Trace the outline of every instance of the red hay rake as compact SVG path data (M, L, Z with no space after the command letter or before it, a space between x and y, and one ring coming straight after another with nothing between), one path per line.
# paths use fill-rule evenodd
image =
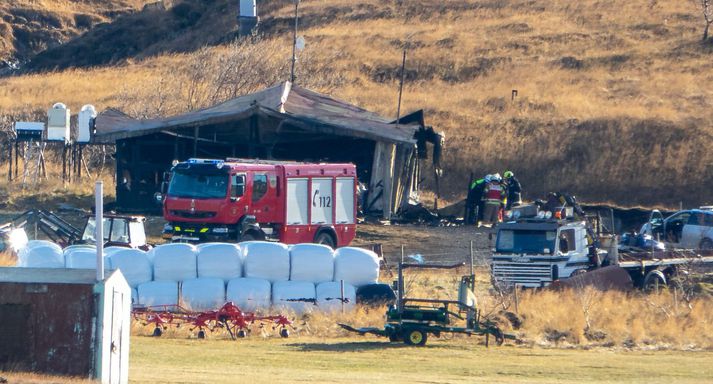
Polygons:
M154 324L153 336L159 337L171 326L178 328L185 325L189 326L191 332L198 329L197 337L201 339L205 338L206 330L213 332L224 328L233 340L246 337L250 333L252 328L256 326L262 329L269 326L274 330L279 329L280 336L284 338L290 337L288 327L294 329L292 322L285 315L272 315L264 316L251 312L244 312L232 302L227 302L220 309L202 312L196 312L190 311L178 305L163 305L140 307L135 307L132 312L134 319L142 322L143 325Z

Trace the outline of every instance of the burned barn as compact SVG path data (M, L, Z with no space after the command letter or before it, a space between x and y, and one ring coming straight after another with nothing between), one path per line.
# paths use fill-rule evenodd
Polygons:
M136 120L114 109L102 112L96 119L95 143L111 143L116 145L117 209L129 211L145 211L157 209L152 196L160 189L163 173L170 169L173 160L181 161L190 158L213 158L222 159L230 157L311 162L351 162L357 166L360 181L368 190L363 202L363 210L388 218L404 206L418 189L421 158L426 158L426 141L436 144L433 151L439 154L442 137L424 124L422 111L404 117L395 122L349 104L286 82L281 84L207 108L172 117L146 120Z

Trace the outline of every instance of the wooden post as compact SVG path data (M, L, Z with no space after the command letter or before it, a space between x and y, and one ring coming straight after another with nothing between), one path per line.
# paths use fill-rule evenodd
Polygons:
M18 178L18 174L19 150L19 144L16 140L15 145L15 170L14 179L17 180Z
M518 290L518 286L516 283L514 286L514 296L515 312L518 316L519 314L519 303Z
M8 157L9 161L8 162L9 166L8 167L8 182L12 182L12 177L13 157L13 147L12 142L8 142L8 151L9 155Z
M340 290L341 308L341 312L342 314L345 312L345 308L344 287L344 279L340 280Z

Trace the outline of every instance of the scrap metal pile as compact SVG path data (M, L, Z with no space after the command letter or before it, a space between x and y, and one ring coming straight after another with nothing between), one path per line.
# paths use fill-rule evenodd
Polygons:
M177 305L163 305L143 307L135 307L132 313L135 320L139 321L144 325L154 324L153 336L160 336L170 327L188 326L190 331L198 330L197 337L203 339L206 335L205 331L214 332L218 330L226 330L233 340L246 337L255 327L262 329L270 328L274 330L279 330L279 335L284 338L290 337L288 328L293 328L292 321L283 315L259 315L253 312L244 312L232 302L227 302L220 309L201 312L194 312Z

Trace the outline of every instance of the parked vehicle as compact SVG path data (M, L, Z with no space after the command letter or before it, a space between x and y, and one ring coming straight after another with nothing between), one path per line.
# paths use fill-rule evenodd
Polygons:
M163 203L164 218L169 222L163 234L175 241L199 242L210 241L221 241L274 240L290 244L308 242L320 243L335 247L349 245L356 235L356 167L352 164L325 164L240 160L191 159L173 166L165 194L156 197Z
M559 211L540 211L534 216L517 218L498 226L495 248L492 257L491 271L493 284L497 287L515 286L535 288L546 286L558 280L563 280L607 266L617 266L626 270L635 286L644 288L654 285L665 285L676 272L679 266L693 262L713 265L713 252L704 253L681 250L664 250L654 249L647 251L620 253L618 246L612 236L604 236L593 218L575 214L577 209L563 209ZM695 210L686 216L676 214L668 224L672 227L674 222L683 221L687 223L691 215L703 212Z
M95 229L96 225L94 216L88 214L85 218L85 224L81 230L52 212L40 210L29 210L16 217L9 223L0 226L0 233L7 232L21 238L17 233L21 232L27 240L26 232L32 229L36 238L39 231L48 238L63 247L75 244L96 244ZM142 216L107 213L103 217L104 247L114 246L141 249L147 251L153 247L147 243L144 225L146 219Z
M658 210L654 210L651 215L650 220L641 227L640 234L647 235L664 242L668 248L713 250L713 207L701 207L701 209L685 210L677 212L664 219L662 215Z

